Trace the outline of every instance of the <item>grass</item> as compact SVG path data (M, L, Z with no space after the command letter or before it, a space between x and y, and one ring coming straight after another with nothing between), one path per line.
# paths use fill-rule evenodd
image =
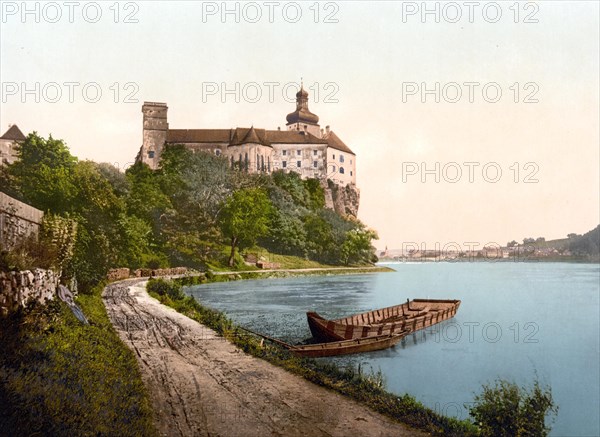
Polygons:
M328 268L351 267L349 266L325 264L298 256L277 254L269 252L267 249L257 246L253 248L245 250L244 253L256 254L260 260L261 256L267 262L279 263L281 269L295 269L318 268ZM223 246L218 254L207 265L212 271L250 271L257 270L257 267L245 264L243 258L236 249L234 268L227 265L230 252L230 247ZM364 267L367 265L359 265L355 267Z
M188 317L214 330L247 353L281 367L312 382L348 396L393 419L438 436L477 436L477 429L471 422L445 417L426 407L409 395L398 396L385 390L381 374L365 374L359 369L350 368L342 369L332 364L314 359L297 357L281 347L268 343L262 344L259 338L242 330L222 313L203 306L192 297L183 293L181 284L190 285L191 278L182 278L171 281L160 280L149 280L147 289L150 295Z
M91 324L82 325L63 302L56 300L44 305L36 305L0 320L0 415L0 435L86 435L155 436L150 404L134 355L121 341L108 318L101 297L102 286L98 286L91 295L82 295L76 300Z

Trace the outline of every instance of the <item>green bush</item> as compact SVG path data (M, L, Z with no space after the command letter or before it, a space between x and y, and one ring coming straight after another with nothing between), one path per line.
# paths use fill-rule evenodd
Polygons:
M480 429L481 435L485 437L528 437L547 436L551 427L545 424L546 415L551 417L557 413L558 408L554 403L550 387L546 386L542 387L536 377L532 389L522 388L511 382L503 380L496 380L494 386L484 384L482 393L475 396L474 405L469 408L469 412Z
M148 280L147 291L155 293L160 296L165 296L169 297L172 301L183 299L187 296L183 292L181 285L172 281L165 280L160 278L158 279L152 279Z

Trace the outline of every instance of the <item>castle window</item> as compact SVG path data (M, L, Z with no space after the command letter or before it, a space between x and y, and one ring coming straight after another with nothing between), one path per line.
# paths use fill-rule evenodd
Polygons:
M351 158L350 163L351 165L353 162Z
M257 171L260 170L260 157L258 153L257 152L256 158L257 156L256 165Z
M287 166L287 161L282 161L282 168L286 168Z
M344 156L342 155L339 156L339 160L342 164L344 161Z
M270 174L271 170L271 166L270 157L268 157L268 163L267 170Z
M313 161L313 167L316 168L318 167L318 161Z
M301 150L297 150L297 155L300 156L301 154Z
M316 156L318 152L317 150L314 150L313 153L314 156Z
M285 156L286 156L287 152L288 151L284 149L282 152L282 155Z
M153 151L148 151L148 159L149 157L151 159L155 157L155 152Z
M248 154L246 151L244 161L245 166L244 164L245 171L248 171L249 169L249 163Z
M351 170L350 172L350 176L353 176L353 172Z
M339 170L340 174L344 174L345 172L343 167L339 167L341 168Z
M297 168L300 168L301 166L301 161L297 161Z
M264 156L261 156L261 171L265 172L263 171L265 171L265 167Z
M333 160L335 160L335 154L333 154L332 157Z
M217 149L215 151L215 155L217 156L221 156L221 150Z

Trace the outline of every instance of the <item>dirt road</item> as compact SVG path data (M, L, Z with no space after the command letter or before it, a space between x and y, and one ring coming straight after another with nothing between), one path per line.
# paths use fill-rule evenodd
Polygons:
M146 293L144 283L135 280L108 285L102 295L110 318L124 342L136 353L144 381L151 395L156 426L161 435L256 437L279 436L386 436L421 436L426 435L394 422L343 396L313 384L264 361L247 355L209 329L161 304Z

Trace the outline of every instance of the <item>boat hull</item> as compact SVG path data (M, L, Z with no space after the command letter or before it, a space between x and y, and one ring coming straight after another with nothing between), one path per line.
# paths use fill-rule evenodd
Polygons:
M396 333L405 331L414 332L431 326L454 317L460 305L461 300L444 300L417 299L403 304L363 313L336 320L328 320L313 312L307 312L307 318L309 327L314 338L321 342L330 342L359 339L385 335L392 335Z
M316 358L369 352L386 349L393 346L402 340L410 331L396 333L391 335L383 335L366 338L313 344L298 346L293 346L288 349L297 356Z

